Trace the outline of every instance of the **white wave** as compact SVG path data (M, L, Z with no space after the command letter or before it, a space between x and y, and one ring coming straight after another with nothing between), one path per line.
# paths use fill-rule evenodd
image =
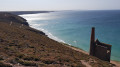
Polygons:
M20 15L18 16L22 16L22 17L27 19L28 21L41 20L47 20L57 18L54 16L52 16L52 18L50 13L39 13L37 14L26 14Z
M66 43L64 41L55 36L51 33L44 29L40 28L37 28L42 31L47 35L48 35L49 38L56 40L56 41Z
M35 16L35 17L30 16L26 17L28 16L22 16L22 17L27 19L27 21L31 21L40 20L47 20L51 18L42 17L40 15L39 17Z
M35 18L25 18L30 21L39 20L46 20L46 18L42 18L42 17L37 18L33 17Z
M30 26L37 28L41 27L39 26L44 26L48 24L30 24Z
M48 15L50 14L44 13L38 13L36 14L26 14L20 15L18 16L27 17L41 17L42 16L43 17Z
M75 43L77 43L77 41L72 41Z
M42 25L42 24L30 24L30 27L43 31L46 35L48 35L49 38L56 40L56 41L66 43L64 41L53 35L53 34L42 28L39 27ZM45 24L43 24L43 25L44 25Z
M33 20L44 20L48 19L46 20L53 18L51 17L47 18L46 15L41 13L42 14L30 14L18 15L26 19L30 25L30 27L43 31L46 35L48 35L49 38L56 40L56 41L66 43L64 41L53 35L53 34L42 28L39 27L42 26L47 25L47 23L45 24L46 23L42 24L35 24L37 23ZM48 22L47 20L46 22ZM57 21L56 23L58 23Z
M66 43L64 41L58 38L51 33L44 29L38 28L41 30L46 33L46 36L47 34L49 38L56 40L56 41Z

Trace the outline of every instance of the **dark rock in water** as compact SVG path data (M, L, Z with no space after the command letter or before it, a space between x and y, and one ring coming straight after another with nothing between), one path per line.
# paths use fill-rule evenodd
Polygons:
M10 23L11 22L16 23L23 24L27 26L29 26L29 23L28 25L27 20L19 16L5 12L0 12L0 22L6 22Z

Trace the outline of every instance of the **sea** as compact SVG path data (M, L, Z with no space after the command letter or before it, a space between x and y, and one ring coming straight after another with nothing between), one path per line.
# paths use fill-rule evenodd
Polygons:
M112 45L111 58L111 60L120 61L120 10L71 10L69 11L56 11L48 13L41 13L31 14L27 14L19 15L24 18L25 18L30 25L30 27L40 30L46 33L47 36L48 34L48 37L60 42L66 43L68 44L84 50L84 51L89 52L90 44L91 27L95 27L95 39L97 39L101 42Z

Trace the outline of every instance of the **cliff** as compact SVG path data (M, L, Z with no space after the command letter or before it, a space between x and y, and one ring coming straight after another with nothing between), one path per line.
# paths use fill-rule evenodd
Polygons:
M7 22L8 23L13 22L26 25L29 26L29 24L25 21L27 20L19 16L11 14L12 13L1 12L0 15L0 22Z
M63 44L51 39L45 35L46 34L41 31L39 31L29 27L29 25L26 21L26 20L16 15L15 15L8 13L0 13L0 67L34 67L38 66L36 67L87 67L85 66L94 67L112 67L115 65L105 61L103 61L99 59L92 56L87 55L82 52L75 50L76 48ZM11 20L14 23L10 24ZM21 27L21 24L25 24L23 25ZM73 48L75 49L72 49Z

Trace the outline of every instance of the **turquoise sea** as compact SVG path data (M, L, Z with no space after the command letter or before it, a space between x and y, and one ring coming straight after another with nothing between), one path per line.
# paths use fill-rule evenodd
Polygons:
M95 27L95 32L96 38L97 38L102 42L113 45L112 46L111 59L112 60L120 61L120 10L92 10L88 11L59 11L47 13L28 14L21 15L19 15L25 18L27 20L31 27L35 28L39 30L41 30L46 33L49 37L56 40L60 42L63 42L68 44L82 49L88 52L89 52L90 43L91 27Z

